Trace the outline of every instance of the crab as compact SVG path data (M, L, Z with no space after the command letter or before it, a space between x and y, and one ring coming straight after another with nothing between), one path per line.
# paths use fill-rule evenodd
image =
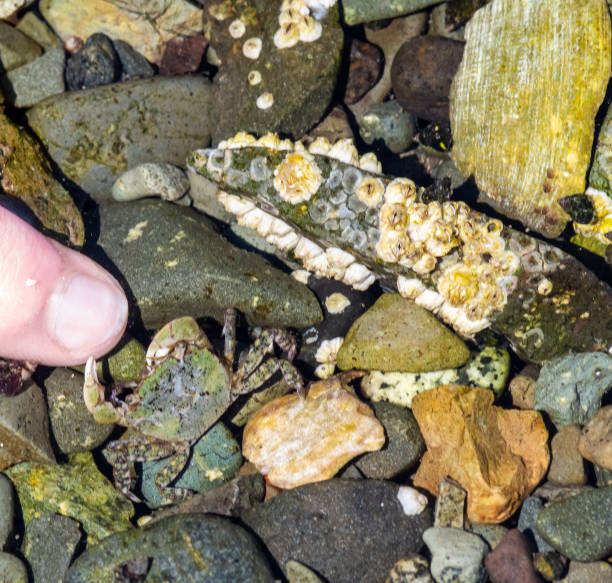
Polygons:
M218 419L238 396L255 390L279 370L289 385L303 395L303 379L291 362L296 355L296 341L289 332L279 328L263 329L234 370L236 310L230 309L225 312L223 333L225 345L223 356L216 355L210 341L192 317L183 317L169 322L156 333L146 353L146 363L140 379L134 383L118 385L109 390L98 381L94 358L87 360L83 393L86 406L98 422L119 424L130 428L128 436L109 443L103 453L112 466L116 488L129 499L136 502L141 500L132 492L131 463L170 458L155 477L155 486L166 503L184 499L192 494L191 490L170 485L179 475L188 461L191 447ZM287 353L287 359L275 358L274 344ZM130 392L124 399L118 397L127 388Z

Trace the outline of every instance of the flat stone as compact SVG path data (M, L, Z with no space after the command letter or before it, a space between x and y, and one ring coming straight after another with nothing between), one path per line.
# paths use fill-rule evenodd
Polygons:
M442 324L429 312L397 294L383 294L374 305L366 313L356 320L346 336L337 358L338 367L345 370L355 368L359 369L389 371L424 372L456 367L465 363L469 356L469 351L461 339Z
M28 571L24 563L17 557L11 554L4 552L0 552L0 583L29 583Z
M415 418L410 410L388 403L380 402L371 404L375 415L384 428L387 441L383 448L375 452L367 453L359 458L354 464L367 478L388 479L414 468L425 450L425 443L419 429Z
M26 526L21 550L32 571L34 581L39 581L47 583L61 583L69 566L81 537L81 530L78 522L68 517L57 514L43 514L42 516L32 519Z
M17 107L23 108L32 106L50 96L63 93L65 89L64 76L65 52L63 46L57 46L46 52L41 56L28 63L10 71L2 77L1 83L6 102Z
M173 201L182 197L189 188L189 180L182 169L171 164L163 163L143 163L126 171L113 183L112 194L114 199L120 201L134 200L149 196L158 196L163 200Z
M423 540L432 554L431 571L433 578L437 581L455 581L459 583L481 583L484 578L484 570L483 561L488 551L488 546L479 536L460 529L451 528L431 527L423 535Z
M472 522L500 523L513 514L542 478L548 466L549 456L547 443L548 435L541 415L534 411L506 410L493 406L493 394L485 389L449 385L436 388L417 395L413 401L412 408L428 448L413 480L415 487L422 487L436 496L441 476L450 476L468 492L467 517ZM446 430L440 433L440 427Z
M581 455L595 464L606 470L612 470L612 404L599 409L589 420L582 430L578 443L578 449Z
M154 78L107 85L84 91L69 92L45 100L28 111L28 122L44 144L49 154L67 176L99 201L110 199L112 183L127 169L145 162L164 162L184 166L187 155L192 149L209 145L210 139L211 85L205 78L196 76L170 78L158 76Z
M601 406L601 399L612 385L612 356L602 352L587 352L583 353L570 354L550 360L543 365L535 386L534 399L534 409L546 411L557 428L569 425L583 425L592 417Z
M544 506L544 502L538 496L529 496L523 503L519 516L517 527L522 534L526 537L528 541L535 543L539 552L546 552L554 549L541 537L536 529L536 521L538 515Z
M415 121L411 114L405 111L397 101L393 100L374 105L370 108L358 120L360 137L368 144L373 144L375 140L382 140L392 153L401 153L411 145L415 132Z
M49 424L46 404L41 389L33 383L26 389L13 397L0 397L0 471L21 461L28 460L51 464L55 463L55 458L49 438Z
M83 398L83 375L63 367L57 367L45 380L44 386L46 393L52 434L60 451L65 454L89 451L99 446L108 439L114 428L113 424L105 424L97 423L85 405Z
M0 473L0 552L8 547L10 542L10 538L13 532L15 512L15 506L16 500L13 486L9 479Z
M387 19L422 10L430 6L440 3L441 0L395 0L391 2L372 2L368 0L343 0L343 10L345 23L350 26L361 23Z
M612 508L612 487L608 486L572 496L549 504L539 513L536 523L537 531L551 546L570 559L583 562L596 561L609 556L612 551L612 523L609 519L609 513L602 510Z
M178 480L173 483L174 487L187 488L195 492L200 493L214 489L234 477L242 464L243 460L238 443L229 430L223 423L217 422L194 444L190 457ZM156 474L169 462L168 458L162 460L142 463L142 480L141 487L142 493L149 507L153 509L162 505L166 502L160 495L154 483Z
M612 566L608 563L604 561L599 561L586 563L575 561L570 561L569 568L566 576L561 583L609 583L612 579Z
M575 425L569 425L561 428L553 437L551 443L551 462L547 476L548 480L554 483L565 485L583 485L587 483L587 478L584 466L584 461L582 456L578 450L578 444L581 433L580 427Z
M498 524L473 523L466 529L481 537L489 546L492 550L497 547L509 529L508 528Z
M222 322L225 308L234 307L243 313L250 325L306 328L322 319L321 310L312 292L289 276L279 271L258 255L239 250L219 236L204 216L190 209L154 200L143 200L134 202L103 205L100 209L100 233L99 244L104 253L95 256L96 260L126 281L137 306L144 325L149 328L158 328L174 318L189 315L196 317L213 317Z
M34 41L6 22L0 21L0 71L10 71L27 63L33 60L42 54L42 48Z
M439 482L438 492L435 505L434 516L434 526L439 527L446 527L464 529L464 520L465 504L467 493L459 484L450 478L446 477L442 477Z
M431 524L431 513L428 509L417 515L406 516L397 497L399 486L390 482L363 479L359 480L333 479L284 491L267 501L242 514L242 519L263 542L282 568L291 559L296 560L310 568L324 578L335 583L383 583L387 573L399 559L417 551L422 545L421 535Z
M154 0L142 0L136 3L125 4L119 1L89 0L85 3L75 0L43 0L40 4L40 11L46 20L63 40L75 36L85 39L96 33L103 33L114 39L119 39L129 43L149 60L153 62L159 62L168 41L178 35L188 36L202 32L202 10L184 0L176 0L160 11L160 4Z
M87 543L95 543L115 532L132 528L130 520L134 512L132 504L122 495L116 491L110 481L99 472L91 454L87 453L71 454L67 463L59 465L41 464L26 462L11 467L4 472L13 483L17 491L24 521L26 525L33 519L45 513L59 513L79 521L87 535Z
M492 583L514 583L519 581L523 583L539 583L540 580L533 566L530 547L527 542L521 535L520 530L510 528L499 545L485 557L485 566Z
M244 529L225 518L201 514L172 516L146 527L115 534L98 544L87 549L71 566L65 579L65 583L90 583L94 581L105 583L114 581L114 569L125 562L144 556L154 558L147 576L151 581L184 581L187 573L192 583L234 583L240 581L249 581L265 583L274 583L274 578L264 554L254 537Z
M227 11L204 10L204 28L210 36L210 47L217 56L219 69L213 84L213 100L217 105L213 135L213 143L232 136L239 130L261 135L267 132L276 132L299 138L319 121L326 111L332 99L342 56L343 32L339 22L339 10L337 4L315 14L321 27L321 37L309 42L298 41L294 46L279 49L273 40L278 29L281 1L249 0L241 4L231 3L217 4ZM239 38L232 37L229 24L238 19L245 25L245 33ZM259 39L262 51L245 54L244 49L250 39ZM256 83L257 75L248 82L249 75L253 70L260 74L261 80Z

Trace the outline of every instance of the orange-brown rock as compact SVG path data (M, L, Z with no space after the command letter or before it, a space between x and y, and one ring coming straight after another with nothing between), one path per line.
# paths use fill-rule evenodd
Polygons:
M457 481L467 492L467 517L472 522L499 523L511 516L544 476L549 463L548 436L541 414L535 411L506 410L493 406L494 394L486 389L446 385L422 393L413 398L412 409L427 445L427 450L414 478L414 485L424 488L436 496L440 477L448 476Z
M345 381L346 375L339 375L311 385L305 399L295 394L286 395L268 403L250 418L244 430L243 443L243 455L261 471L272 485L285 489L330 478L352 458L362 453L380 449L385 441L384 430L369 407L359 400Z

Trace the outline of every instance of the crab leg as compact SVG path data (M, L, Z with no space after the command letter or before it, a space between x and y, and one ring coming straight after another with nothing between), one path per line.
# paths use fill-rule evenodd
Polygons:
M224 338L224 356L226 361L231 367L233 363L236 343L236 322L237 316L235 308L229 308L225 311L224 318L224 326L222 331Z
M155 477L155 485L160 495L168 502L172 502L185 499L191 496L194 492L188 488L180 487L169 487L169 484L173 482L179 475L182 471L187 463L190 453L190 442L187 442L178 448L166 464L158 473Z
M88 409L93 415L96 421L100 423L122 423L128 412L128 408L126 404L120 401L113 403L106 400L105 387L98 380L96 370L96 363L92 356L87 361L85 369L83 392L84 401Z
M287 384L301 396L305 396L302 377L293 364L285 360L272 358L266 361L244 380L236 383L232 388L232 396L236 397L241 394L246 394L254 390L274 375L277 370L280 370Z

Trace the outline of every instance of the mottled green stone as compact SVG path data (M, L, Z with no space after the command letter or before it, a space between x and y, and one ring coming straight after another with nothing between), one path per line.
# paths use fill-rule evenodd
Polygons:
M389 0L382 2L374 2L371 0L343 0L342 4L343 8L344 20L347 25L351 26L365 22L369 22L397 17L406 14L419 11L433 5L438 4L444 0Z
M99 379L103 380L118 382L127 382L136 380L145 364L145 349L141 343L136 339L127 337L109 354L96 361L96 372ZM84 364L73 368L84 374Z
M132 504L122 495L117 492L108 479L101 474L95 464L90 452L70 455L67 464L54 465L25 462L11 467L4 472L13 483L17 491L23 517L25 523L45 513L59 513L79 521L87 535L88 542L94 544L113 533L131 528L130 518L135 514Z

